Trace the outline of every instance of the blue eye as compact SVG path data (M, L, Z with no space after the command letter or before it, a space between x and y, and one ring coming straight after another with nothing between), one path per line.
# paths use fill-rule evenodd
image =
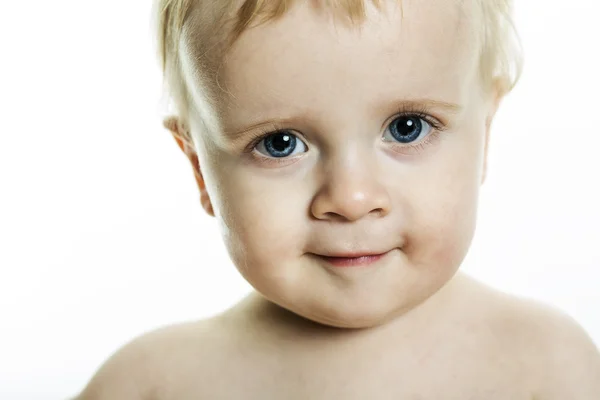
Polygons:
M267 157L280 158L288 157L300 153L306 152L306 145L294 135L286 131L279 132L269 135L261 140L256 146L256 150Z
M409 115L405 116L401 116L395 119L391 122L386 130L386 137L388 133L392 136L392 140L402 143L408 144L414 142L422 136L425 136L431 132L432 126L422 118L416 115Z

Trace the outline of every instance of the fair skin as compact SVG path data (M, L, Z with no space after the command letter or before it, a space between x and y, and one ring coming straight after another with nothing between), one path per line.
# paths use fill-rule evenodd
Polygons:
M390 2L382 13L372 8L360 30L342 25L303 1L280 19L246 31L227 54L219 79L226 92L218 105L215 129L201 129L198 119L164 121L193 166L204 209L220 221L225 242L236 267L257 291L231 309L210 320L162 329L137 339L111 358L82 393L81 400L163 398L330 399L334 398L421 399L597 399L600 394L600 357L587 335L568 318L545 307L501 294L457 273L474 235L479 187L484 182L490 125L500 100L499 94L482 86L472 26L458 3L441 0L405 1L402 12ZM384 254L372 265L338 268L328 257L360 254ZM184 127L189 127L196 142L190 141ZM258 136L277 130L275 136Z
M333 25L327 16L305 7L292 10L281 20L247 31L231 49L223 66L220 81L228 94L218 111L220 130L200 135L197 147L207 199L223 226L223 236L232 259L244 278L271 301L313 321L345 328L370 327L402 315L435 293L454 275L468 250L474 230L479 188L483 178L486 125L495 112L493 96L482 93L474 39L467 24L461 24L461 9L450 2L434 11L430 21L412 17L411 13L430 12L430 6L412 6L404 5L405 23L400 23L400 11L397 6L381 14L374 10L360 31ZM388 253L376 269L329 269L320 257L354 253ZM297 142L285 150L291 155L277 158L267 152L265 141L250 152L244 151L256 135L284 128ZM391 130L407 129L407 123L421 124L407 143L400 143ZM452 31L456 34L440 40L440 31ZM198 129L196 121L190 121L192 130Z

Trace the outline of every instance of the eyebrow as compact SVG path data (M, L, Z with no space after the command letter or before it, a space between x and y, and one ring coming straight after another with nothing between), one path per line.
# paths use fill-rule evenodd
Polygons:
M409 110L414 109L415 111L440 110L450 114L458 114L462 111L463 107L458 104L444 101L429 99L422 99L418 100L403 100L392 102L387 102L385 107L390 109L392 113L402 110ZM306 114L302 115L295 115L288 117L277 117L268 119L253 123L240 129L230 130L224 131L224 136L233 142L238 140L249 132L267 126L282 126L289 125L298 120L306 119ZM383 107L379 109L385 109Z
M241 129L231 130L227 130L223 132L225 137L234 142L238 140L249 132L256 130L260 128L271 126L275 129L276 126L282 126L289 125L294 122L299 120L300 118L296 116L291 117L278 117L272 118L246 126Z
M426 99L420 100L402 100L396 103L397 107L395 108L420 108L418 107L429 109L442 109L449 113L456 114L461 112L462 108L459 104L442 101L438 100Z

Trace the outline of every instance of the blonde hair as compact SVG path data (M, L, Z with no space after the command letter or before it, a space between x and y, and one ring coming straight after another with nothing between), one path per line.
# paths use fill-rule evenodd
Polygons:
M279 18L292 6L296 0L155 0L153 14L158 56L163 73L163 82L165 93L174 103L176 111L183 121L187 121L192 100L186 84L191 79L203 85L202 99L194 99L208 106L218 101L218 74L219 64L226 52L239 36L251 26ZM511 91L519 79L522 67L520 43L512 19L512 0L471 0L478 8L480 44L480 65L482 80L488 87L495 86L505 94ZM376 8L381 8L381 0L320 0L320 5L338 17L354 24L366 18L366 2L370 1ZM186 55L192 58L193 76L186 76L184 67ZM194 42L194 49L180 48L192 34L202 39Z

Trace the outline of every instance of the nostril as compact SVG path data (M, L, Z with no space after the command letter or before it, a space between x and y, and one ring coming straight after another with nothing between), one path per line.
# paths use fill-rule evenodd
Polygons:
M375 216L379 217L383 216L385 212L383 208L378 208L374 210L370 213L377 215Z
M330 220L338 220L340 221L348 219L344 217L344 216L334 212L327 212L323 214L324 218Z

